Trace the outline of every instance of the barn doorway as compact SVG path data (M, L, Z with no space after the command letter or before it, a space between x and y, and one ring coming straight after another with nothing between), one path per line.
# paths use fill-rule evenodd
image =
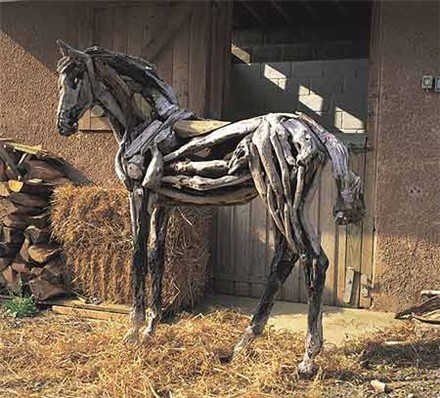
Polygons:
M273 1L234 1L231 51L232 55L229 95L224 111L224 117L230 120L237 120L271 112L291 112L299 110L312 116L327 128L341 137L352 150L352 167L365 179L370 172L366 154L367 140L367 113L368 68L371 3L334 1L323 2L307 1L283 2ZM330 167L326 167L322 177L322 181L311 208L311 217L330 261L324 296L324 304L357 307L369 307L371 303L370 290L373 270L372 259L372 217L370 213L362 225L335 226L331 212L335 197L335 189ZM257 198L251 204L220 209L218 213L214 265L214 289L219 293L256 297L262 294L274 249L272 226L262 202ZM302 269L297 265L278 295L278 299L297 302L307 302Z

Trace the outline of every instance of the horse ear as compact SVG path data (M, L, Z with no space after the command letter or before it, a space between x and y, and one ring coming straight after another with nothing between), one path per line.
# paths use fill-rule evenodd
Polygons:
M59 39L56 42L57 45L61 55L64 56L70 56L72 53L74 49L69 45L63 41Z
M59 38L56 42L59 50L62 56L64 57L64 56L72 58L77 58L75 59L80 60L84 61L87 56L87 54L81 51L74 48L60 39Z

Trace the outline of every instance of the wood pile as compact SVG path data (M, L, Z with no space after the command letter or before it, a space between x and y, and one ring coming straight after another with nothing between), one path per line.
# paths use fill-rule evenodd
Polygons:
M18 291L23 288L29 290L37 300L43 300L64 293L65 289L63 285L64 265L61 246L51 238L50 214L51 196L54 189L61 185L86 181L72 167L62 160L44 151L39 147L32 147L20 144L7 140L1 140L0 145L0 196L3 213L0 234L0 281L9 291Z

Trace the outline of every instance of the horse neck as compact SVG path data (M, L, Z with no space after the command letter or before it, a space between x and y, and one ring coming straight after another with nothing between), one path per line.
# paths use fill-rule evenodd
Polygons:
M95 61L95 82L93 83L95 95L95 99L102 107L110 123L118 141L122 139L126 131L130 131L140 124L145 122L146 118L138 108L133 99L134 92L128 86L121 77L117 74L115 70L104 63L100 61Z

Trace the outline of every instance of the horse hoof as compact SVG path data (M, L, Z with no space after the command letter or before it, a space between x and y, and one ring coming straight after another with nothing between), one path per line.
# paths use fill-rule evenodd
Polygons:
M142 335L141 343L143 344L147 344L147 343L151 342L152 339L154 334L152 330L145 330Z
M307 378L312 376L316 373L317 367L312 360L308 359L310 360L303 360L298 366L298 373L302 376Z
M138 344L139 342L139 335L138 331L135 331L131 330L127 332L123 339L123 343L128 344Z
M231 356L231 360L235 359L240 353L248 347L255 338L256 337L254 333L251 328L247 328L240 339L235 346L233 350L233 352Z

